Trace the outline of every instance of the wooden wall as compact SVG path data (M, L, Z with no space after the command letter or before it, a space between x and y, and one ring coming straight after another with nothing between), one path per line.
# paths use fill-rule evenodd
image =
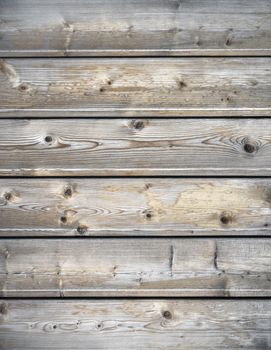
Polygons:
M0 346L0 350L189 350L271 350L271 32L271 2L267 0L7 0L0 0Z

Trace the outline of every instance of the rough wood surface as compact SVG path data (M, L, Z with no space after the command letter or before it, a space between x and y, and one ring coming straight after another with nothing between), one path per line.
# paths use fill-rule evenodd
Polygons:
M271 116L271 58L266 57L258 58L161 58L71 59L9 59L0 61L0 117L7 117L82 116L174 116Z
M154 300L111 300L1 300L0 309L0 324L1 350L41 350L86 349L95 350L99 349L106 350L135 350L141 349L156 350L211 350L215 349L226 350L266 350L271 348L271 300L195 300L191 299L181 300L158 299Z
M0 350L20 350L101 349L200 350L204 349L261 350L271 349L271 299L248 299L252 297L271 297L271 240L262 236L271 236L271 180L262 178L223 179L219 178L131 178L131 176L271 176L271 125L269 119L234 119L226 117L271 117L271 2L267 0L132 0L45 0L0 1L0 171L0 176L64 176L68 178L0 178L0 298ZM199 299L202 297L241 297L237 300ZM56 300L24 300L25 297L60 298ZM126 299L82 299L86 297L126 297ZM187 297L191 299L156 299L164 297ZM2 119L31 116L34 119ZM79 178L79 176L105 176L101 178ZM186 117L206 117L210 119L190 119ZM164 56L204 56L200 57L168 57ZM45 117L64 117L57 119L41 119ZM116 175L130 178L108 178ZM134 58L124 56L146 56Z
M123 175L128 176L141 175L236 175L240 176L271 175L271 119L185 119L103 119L61 119L33 120L4 119L0 120L0 175L25 176L101 176Z
M87 239L60 239L1 239L0 244L0 297L70 297L133 296L161 296L165 297L174 296L271 296L271 240L262 238L238 239L226 238L222 239L206 238L183 238L175 239L157 238L103 239L99 238Z
M75 236L96 236L171 235L261 235L270 235L271 219L271 184L270 179L197 179L168 178L164 179L151 178L137 179L114 179L106 178L78 179L69 178L65 179L0 179L0 235L8 237L13 236Z
M271 49L271 4L269 0L162 0L93 0L89 1L83 0L24 0L16 1L0 0L0 56L93 56L164 55L270 55Z

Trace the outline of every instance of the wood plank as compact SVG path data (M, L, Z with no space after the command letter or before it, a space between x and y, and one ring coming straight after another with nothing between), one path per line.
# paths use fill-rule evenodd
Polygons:
M94 236L173 235L177 236L190 235L253 235L270 235L271 219L270 179L193 179L171 178L162 179L156 178L133 179L109 178L75 179L71 178L63 179L18 179L0 179L0 236Z
M167 55L262 55L270 55L271 49L271 5L269 0L203 0L135 0L131 1L121 0L94 0L90 1L82 0L26 0L14 1L0 0L0 56L78 56Z
M124 296L128 297L137 296L143 297L196 296L232 296L239 297L258 296L271 296L271 239L253 238L248 239L236 238L181 238L177 239L155 238L132 238L106 239L102 238L84 239L4 239L0 241L0 297L119 297Z
M271 58L266 57L258 58L157 58L79 59L10 59L1 61L0 70L0 117L42 117L71 116L75 117L84 116L90 117L107 116L232 116L271 116Z
M219 176L228 175L248 176L259 175L271 175L271 119L185 119L103 119L61 119L33 120L4 119L0 120L0 175L9 176L112 176L119 175L131 176L176 175Z
M0 349L19 350L39 350L42 343L42 349L47 350L78 349L101 349L108 350L108 345L113 350L136 350L140 349L159 350L211 350L215 349L226 350L256 350L270 349L271 343L271 300L199 300L195 299L177 300L162 299L150 300L108 300L1 300L0 329L1 344Z

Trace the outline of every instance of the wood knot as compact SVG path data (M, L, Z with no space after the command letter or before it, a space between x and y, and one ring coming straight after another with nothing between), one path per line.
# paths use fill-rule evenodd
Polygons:
M87 227L83 225L79 225L77 228L77 232L81 235L83 235L87 233L88 228Z
M24 84L20 84L18 87L19 91L24 92L28 90L28 85L27 85L23 83Z
M103 328L103 324L100 322L99 322L96 327L98 328L96 329L102 329Z
M52 136L47 135L44 139L46 143L51 143L53 140Z
M162 316L166 319L172 319L172 315L170 311L166 310L164 312L163 310Z
M179 81L178 84L180 89L184 88L188 85L183 81Z
M11 201L13 197L12 193L10 192L6 192L4 195L5 200L7 201Z
M72 196L73 192L73 191L71 187L67 187L64 189L64 193L63 193L65 198L70 198Z
M61 216L60 221L64 224L68 223L67 222L67 217L65 216Z
M153 185L150 183L146 183L144 187L146 191L147 190L150 189Z
M222 213L220 217L220 221L223 225L227 225L231 223L232 219L232 218L229 214L225 213Z
M142 130L145 126L145 125L144 121L140 120L133 120L132 123L132 127L137 130Z
M153 212L152 214L151 210L144 210L144 212L143 212L145 217L147 220L151 220L152 216L153 218Z
M244 151L247 153L251 154L255 152L256 150L256 149L255 145L252 144L247 142L247 143L244 144Z
M226 46L230 46L231 44L231 39L229 38L227 38L226 43L225 42Z

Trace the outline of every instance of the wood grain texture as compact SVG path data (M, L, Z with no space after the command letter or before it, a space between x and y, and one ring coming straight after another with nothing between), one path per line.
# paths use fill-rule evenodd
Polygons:
M1 300L0 328L1 350L40 350L42 345L42 349L59 350L66 349L83 350L88 349L93 350L101 349L106 350L110 349L115 350L136 350L140 349L159 350L211 350L215 349L226 350L266 350L271 348L271 300L195 300L191 299L181 300L158 299L154 300L106 300Z
M113 179L107 178L77 179L70 178L66 179L0 179L0 235L5 237L18 236L98 236L169 235L181 236L186 235L270 235L271 219L271 184L270 179L189 179L175 178Z
M0 61L0 117L41 117L116 116L231 116L271 116L271 58L266 57L258 58L156 58L78 59L9 59Z
M157 238L109 239L95 238L91 239L41 239L37 240L29 239L4 239L0 241L0 297L96 297L109 296L113 297L152 296L179 296L236 296L240 297L257 296L271 296L271 240L262 238L255 239L229 238L220 239L208 238L183 238L175 239Z
M121 0L45 0L24 0L16 1L0 0L0 54L2 56L86 56L175 55L270 55L271 49L271 5L269 0L162 0L135 0L131 1Z
M99 119L62 119L32 120L5 119L0 120L0 175L9 176L102 176L123 175L128 176L141 175L214 175L218 176L229 175L247 176L260 175L271 175L271 119L185 119Z

